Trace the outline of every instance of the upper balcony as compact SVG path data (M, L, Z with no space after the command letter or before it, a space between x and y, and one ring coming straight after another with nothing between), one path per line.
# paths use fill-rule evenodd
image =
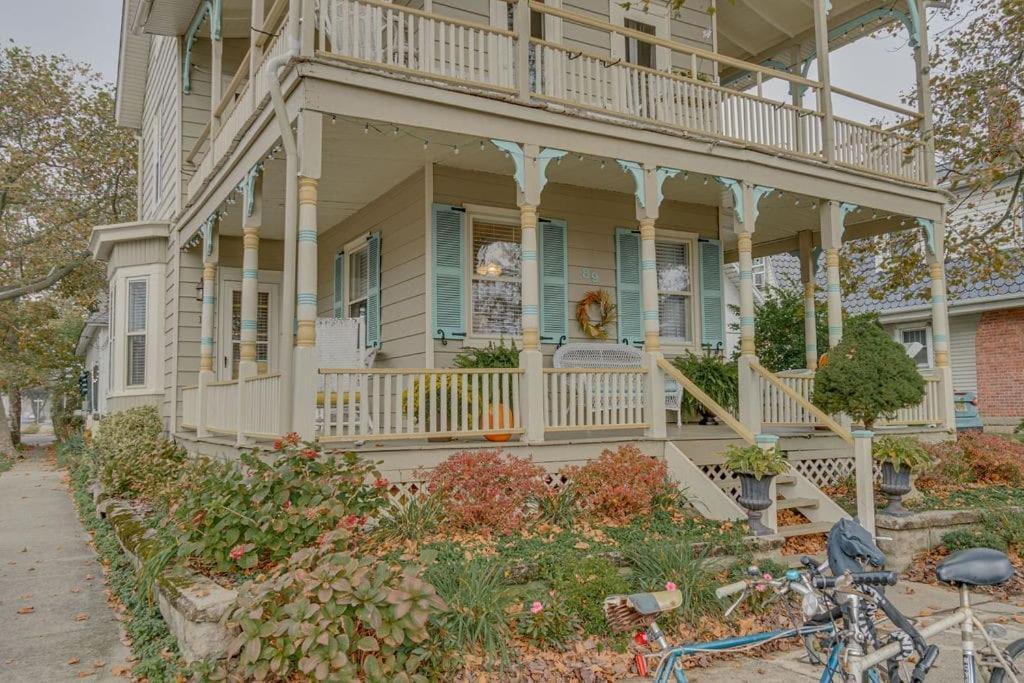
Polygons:
M490 0L489 17L467 3L418 8L370 0L297 0L309 17L300 33L301 55L308 60L558 112L621 124L624 138L636 127L710 141L728 142L773 155L814 162L920 187L933 185L933 154L924 132L931 125L927 100L915 112L830 85L827 68L814 80L804 74L820 49L833 49L898 20L906 24L915 45L922 0L911 0L907 13L860 0L784 0L767 10L742 9L726 2L706 18L707 28L685 24L655 3L640 12L609 0L607 15L559 2ZM186 154L187 198L194 199L269 100L265 62L286 51L289 0L277 0L261 19L255 17L250 49L212 107L210 121ZM833 100L842 97L859 102L868 122L834 115Z

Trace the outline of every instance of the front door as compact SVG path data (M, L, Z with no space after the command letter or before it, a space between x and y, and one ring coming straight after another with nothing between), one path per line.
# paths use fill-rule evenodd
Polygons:
M227 276L222 282L219 302L220 318L218 377L222 380L237 379L240 359L241 327L241 281ZM276 368L277 303L279 298L279 284L260 282L258 288L256 324L256 358L258 374L265 374Z

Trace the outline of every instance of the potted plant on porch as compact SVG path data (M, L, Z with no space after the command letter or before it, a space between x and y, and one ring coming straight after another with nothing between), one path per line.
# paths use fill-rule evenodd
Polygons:
M737 366L735 362L726 361L714 353L698 354L688 351L672 360L673 365L706 393L709 397L728 411L734 412L738 405L738 381ZM700 425L716 424L715 415L688 392L683 392L682 409L689 414L700 416Z
M919 472L935 462L930 453L915 439L908 437L882 437L873 444L872 453L874 460L880 463L882 472L881 489L887 496L889 501L884 513L899 516L909 514L902 505L902 497L912 490L911 477L912 472Z
M739 477L741 489L737 502L747 510L749 525L753 534L758 536L774 533L760 521L763 511L771 506L770 485L775 476L786 472L789 468L789 462L778 448L764 449L756 445L750 445L745 447L729 446L726 450L724 466Z
M519 351L512 342L507 347L502 339L497 344L490 342L485 348L466 347L454 358L453 365L458 368L479 368L488 369L519 368ZM485 433L484 438L493 442L503 442L511 439L511 433L502 431L512 426L514 417L510 407L503 404L494 390L489 395L489 405L483 405L483 396L470 395L470 401L478 404L480 409L481 429L496 431Z

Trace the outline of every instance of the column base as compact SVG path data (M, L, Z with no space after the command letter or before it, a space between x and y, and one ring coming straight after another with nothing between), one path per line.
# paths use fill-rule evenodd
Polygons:
M315 346L298 346L294 348L293 357L292 425L290 431L297 433L303 441L314 441L316 437L316 397L318 374L318 358Z
M739 420L750 432L756 435L760 433L762 428L762 417L761 394L758 376L750 365L758 360L754 355L741 355L738 359L739 411Z
M198 379L197 402L197 437L208 437L212 435L206 428L207 423L206 410L206 403L207 385L217 380L214 372L210 370L200 371Z
M664 376L661 369L658 365L658 360L664 357L660 351L649 351L644 354L644 363L647 371L644 384L644 404L646 408L646 420L650 426L647 428L646 437L662 439L667 437L665 401Z
M539 443L545 440L545 423L543 411L543 396L544 388L543 365L543 355L539 349L527 349L520 352L520 368L524 371L520 381L520 397L519 402L522 424L524 429L522 440L527 443Z

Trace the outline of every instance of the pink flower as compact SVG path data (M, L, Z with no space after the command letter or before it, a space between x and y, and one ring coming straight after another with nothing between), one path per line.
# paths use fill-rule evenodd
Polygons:
M282 509L286 511L290 510L292 508L292 504L290 500L286 501L282 504Z
M273 450L278 451L282 450L283 446L283 441L280 439L276 439L273 444Z
M674 591L677 589L677 585L673 582L672 581L668 581L665 585L665 589L668 591Z
M534 614L539 614L543 609L543 604L539 601L534 601L530 608L530 612Z
M763 579L767 581L771 581L773 579L772 578L771 574L767 573L764 573L763 575Z
M237 545L230 550L229 554L230 558L237 561L245 554L246 550L245 545Z
M316 450L310 448L302 450L301 455L307 459L311 460L316 458L318 454Z
M378 478L374 483L374 487L379 490L384 489L389 487L389 481L385 478Z
M758 584L755 586L755 590L759 592L763 592L767 590L768 586L765 584Z

